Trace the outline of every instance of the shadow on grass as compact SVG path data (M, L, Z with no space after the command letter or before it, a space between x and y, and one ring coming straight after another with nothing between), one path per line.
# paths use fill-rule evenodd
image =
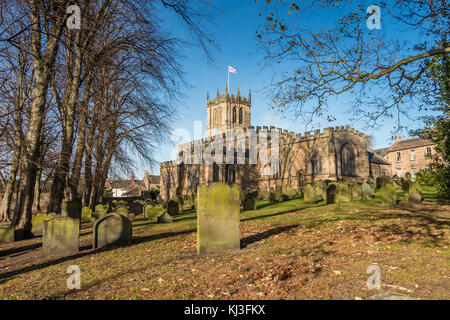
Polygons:
M327 204L323 204L316 206L312 207L308 206L303 207L299 207L273 213L264 215L260 215L252 217L241 219L241 223L242 222L261 219L277 216L286 214L298 211L301 211L310 208L315 208L324 206Z
M5 282L7 279L16 275L25 273L44 268L61 263L80 258L102 252L109 251L120 248L116 246L112 246L96 249L92 249L92 244L87 246L80 247L80 252L76 254L68 256L60 257L55 257L54 260L47 261L12 271L0 274L0 284ZM186 230L178 232L169 232L147 236L133 238L131 246L146 242L183 235L195 232L195 228L191 230Z
M251 236L246 237L242 239L241 240L241 249L242 249L253 243L260 241L278 234L286 232L290 230L299 226L298 223L297 225L293 225L281 227L274 228Z

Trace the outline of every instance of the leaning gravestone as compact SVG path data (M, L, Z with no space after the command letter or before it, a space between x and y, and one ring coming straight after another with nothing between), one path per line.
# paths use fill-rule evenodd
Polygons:
M42 252L44 257L55 255L68 255L76 253L79 251L79 236L80 220L67 217L56 217L52 219L45 221L44 225L42 241Z
M304 202L307 203L315 203L316 199L316 193L314 189L311 185L312 184L307 184L304 188Z
M397 199L396 190L394 186L390 184L387 184L381 188L380 193L381 198L383 206L392 206L396 204Z
M121 205L119 205L119 206L115 208L114 212L122 215L126 217L128 217L129 212L128 211L126 207Z
M0 243L5 243L14 242L14 227L10 227L9 223L4 225L0 225Z
M244 201L243 207L244 211L251 210L256 210L256 200L255 198L251 196L247 196Z
M116 213L110 213L95 222L93 230L93 248L95 249L108 246L113 246L130 245L132 238L132 224L130 220L122 214Z
M363 200L370 200L372 197L372 190L369 184L365 183L362 186L362 190Z
M239 227L240 219L239 215L240 211L239 188L236 184L231 186L221 183L214 183L209 186L203 184L198 187L197 198L197 250L198 254L211 253L215 253L227 250L240 249L240 232Z
M160 223L170 223L174 220L173 219L167 212L164 212L162 215L157 218L157 222Z
M327 193L326 198L327 204L333 204L337 203L338 193L337 188L335 184L330 184L327 189Z

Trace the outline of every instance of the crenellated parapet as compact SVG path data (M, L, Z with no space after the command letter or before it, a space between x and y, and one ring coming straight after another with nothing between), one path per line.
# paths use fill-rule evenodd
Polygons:
M208 91L207 94L207 107L219 104L225 102L241 104L247 105L251 107L251 90L249 90L249 92L248 97L245 97L240 94L240 89L238 88L237 94L230 94L228 89L228 85L227 84L225 94L220 94L219 89L217 89L217 93L215 98L210 99Z

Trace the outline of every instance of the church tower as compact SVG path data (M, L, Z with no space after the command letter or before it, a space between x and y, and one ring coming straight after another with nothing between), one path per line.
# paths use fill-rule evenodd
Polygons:
M229 94L228 84L224 95L220 95L218 88L216 98L209 100L209 93L207 93L207 137L227 132L227 129L248 128L251 124L251 91L250 89L248 97L242 97L238 87L237 95Z

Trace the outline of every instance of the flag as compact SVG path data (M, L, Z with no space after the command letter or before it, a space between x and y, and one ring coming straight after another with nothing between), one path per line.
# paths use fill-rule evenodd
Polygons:
M228 66L228 71L233 73L237 73L237 70L230 66Z

